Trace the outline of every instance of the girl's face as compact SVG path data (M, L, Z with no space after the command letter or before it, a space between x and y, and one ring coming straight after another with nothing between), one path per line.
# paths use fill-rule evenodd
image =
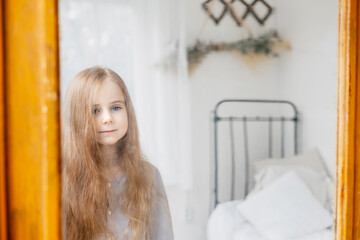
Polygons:
M97 141L102 145L112 145L119 141L127 132L128 126L127 110L126 110L124 97L122 91L118 85L112 81L107 78L100 87L95 97L95 101L92 110L96 120L97 137Z

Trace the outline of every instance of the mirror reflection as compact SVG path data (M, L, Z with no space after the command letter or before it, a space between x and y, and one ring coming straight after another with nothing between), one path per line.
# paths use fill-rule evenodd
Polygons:
M117 239L126 231L139 236L156 236L146 234L147 228L157 232L156 239L176 239L333 239L333 221L335 190L336 98L337 18L337 2L321 0L314 2L276 0L232 1L203 0L199 1L182 0L126 1L111 0L97 1L59 0L61 93L63 113L70 110L66 89L71 89L71 82L80 71L96 66L110 70L123 81L120 85L109 81L106 73L94 92L106 94L93 94L78 86L87 102L102 119L112 118L116 107L133 112L137 119L127 120L129 125L137 123L139 144L127 154L129 163L138 153L153 166L157 187L168 202L169 211L158 211L156 227L141 228L139 222L147 224L147 218L135 219L136 208L124 207L123 197L133 203L121 184L113 191L102 189L107 214L102 221L108 232L99 236ZM131 187L130 168L124 167L126 156L118 153L114 166L105 162L107 151L102 146L107 145L97 139L95 145L100 146L100 160L105 161L98 174L105 187L110 177L124 176ZM122 142L125 133L113 145L117 150L135 145ZM72 195L65 189L63 198L81 198L81 185ZM116 191L126 194L113 198L106 194ZM114 106L109 103L118 99L124 106ZM119 218L115 218L116 210L108 209L110 205L119 210ZM144 171L143 181L148 170L133 168L138 172ZM152 209L162 209L166 202L157 205ZM132 106L126 105L128 93Z

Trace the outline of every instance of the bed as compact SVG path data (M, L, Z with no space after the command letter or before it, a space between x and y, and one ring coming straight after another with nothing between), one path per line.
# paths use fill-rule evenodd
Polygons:
M329 240L334 238L333 229L334 183L317 148L302 154L298 154L298 124L299 114L295 105L289 101L275 100L249 100L229 99L221 101L216 105L212 118L214 133L214 154L212 210L207 223L207 240L292 240ZM250 103L251 107L245 107L239 111L234 111L238 105L246 106ZM259 143L260 139L267 139L266 143ZM241 144L235 142L241 138ZM239 176L244 178L239 182ZM223 190L228 184L227 191ZM262 123L262 127L255 126ZM253 129L249 128L251 122ZM250 150L255 147L255 152ZM230 103L232 107L227 107Z

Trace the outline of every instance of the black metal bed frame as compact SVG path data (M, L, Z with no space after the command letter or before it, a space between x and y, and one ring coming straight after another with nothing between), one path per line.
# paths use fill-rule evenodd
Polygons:
M272 156L272 137L273 131L272 122L281 122L281 157L284 157L285 147L285 122L290 121L294 122L294 154L298 154L297 136L298 138L298 112L296 106L292 102L284 100L268 100L234 99L226 99L217 103L214 110L214 118L212 119L214 122L214 152L215 176L214 193L215 197L214 208L219 204L218 193L218 123L222 121L229 121L230 135L231 161L231 197L234 201L234 186L235 164L235 154L234 139L233 122L238 121L243 122L244 136L245 173L245 197L248 193L249 167L249 156L247 128L247 122L268 122L269 150L268 155L270 159ZM229 116L223 117L218 115L218 108L225 103L268 103L290 105L294 111L294 115L291 117L275 117L267 116L269 117L257 116Z

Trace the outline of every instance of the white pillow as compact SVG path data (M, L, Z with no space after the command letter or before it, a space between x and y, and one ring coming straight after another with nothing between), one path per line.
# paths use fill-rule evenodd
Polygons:
M247 222L244 222L244 223L236 228L234 232L233 237L231 240L268 240L255 229L254 226ZM220 237L216 240L224 240L222 239L224 238Z
M232 240L232 237L236 228L243 225L246 221L240 213L236 209L237 204L243 201L241 199L236 201L231 201L223 203L218 204L214 211L211 214L207 223L207 240L220 240L218 239L227 240Z
M239 211L254 227L266 237L271 240L287 240L296 237L300 237L325 228L332 225L332 217L328 211L322 207L321 203L316 199L303 181L299 178L295 172L291 171L275 181L270 185L256 194L237 205Z
M276 165L272 166L268 166L263 169L259 173L254 176L255 182L255 188L248 194L247 198L255 194L259 191L267 186L277 179L282 176L286 173L290 171L294 171L304 182L311 191L314 196L319 200L322 205L329 210L331 209L328 200L328 185L326 180L326 176L320 174L310 168L302 166L291 166Z
M265 168L272 165L293 166L302 166L310 168L322 175L325 176L330 176L318 150L316 148L311 151L307 153L290 157L278 159L274 158L275 159L268 159L257 161L251 162L252 171L254 176Z

